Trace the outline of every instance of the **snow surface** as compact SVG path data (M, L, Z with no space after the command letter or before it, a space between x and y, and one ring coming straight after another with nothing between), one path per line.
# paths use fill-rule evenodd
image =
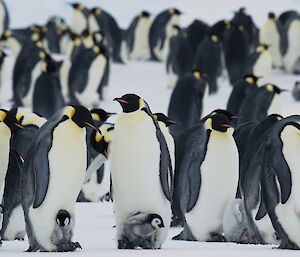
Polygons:
M114 240L114 221L112 204L108 203L77 203L74 241L79 241L84 249L73 253L67 253L63 255L73 256L150 256L234 256L300 256L298 251L272 250L273 246L240 245L228 243L207 243L174 241L170 240L172 236L176 235L181 229L171 229L168 239L163 246L162 250L153 251L147 250L117 250ZM126 28L131 20L140 10L145 9L155 14L166 8L175 6L184 11L181 24L186 25L196 17L211 24L220 19L232 17L232 11L236 10L241 6L246 6L249 13L253 15L257 25L262 25L269 11L274 11L278 14L284 10L291 9L300 9L300 0L253 0L249 1L243 0L211 0L207 1L199 0L101 0L83 0L82 3L89 7L96 6L101 6L110 12L115 16L121 27ZM113 64L110 79L110 84L106 95L106 99L101 106L109 111L120 111L120 106L111 99L130 92L138 94L148 102L153 112L166 112L171 92L166 86L167 79L165 71L165 65L161 63L143 62L131 62L126 65ZM10 13L12 27L24 27L34 22L39 23L45 22L51 14L63 15L68 21L71 13L71 8L66 5L67 1L57 0L6 0ZM216 108L225 108L231 88L225 79L221 84L220 90L216 95L210 96L205 107L205 114ZM28 242L15 242L4 242L0 250L0 257L15 256L27 256L30 254L24 252L28 247ZM299 76L286 74L282 71L274 70L269 81L285 89L291 89ZM282 93L282 114L285 116L293 114L300 114L300 102L296 103L291 96L291 92ZM10 64L7 64L4 76L0 99L4 100L3 106L9 107L7 101L10 97L11 80L9 74ZM51 256L62 255L62 253L34 253L33 256Z

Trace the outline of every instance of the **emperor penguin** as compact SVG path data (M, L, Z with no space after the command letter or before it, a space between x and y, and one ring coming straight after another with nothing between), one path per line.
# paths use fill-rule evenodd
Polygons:
M238 115L241 105L243 101L246 97L249 92L254 89L257 88L257 81L260 79L252 74L247 74L249 75L246 75L235 83L234 87L233 87L227 103L227 107L226 109L231 113L235 115Z
M185 32L188 40L191 45L194 54L197 50L197 48L200 42L208 35L210 30L210 26L206 23L203 21L196 19L184 29Z
M226 40L226 45L224 51L225 63L228 73L229 79L232 86L243 76L244 68L246 62L250 51L250 46L247 40L247 35L245 29L242 25L231 23L231 27L228 32Z
M88 29L88 17L89 13L88 9L83 6L82 4L78 3L75 3L71 4L71 8L72 6L74 10L73 12L71 26L71 30L76 34L82 34L84 30Z
M150 55L149 38L149 33L152 21L151 21L150 17L150 13L146 11L143 11L133 19L125 33L125 38L128 58L131 60L142 60L149 59Z
M62 62L55 61L50 55L46 54L45 58L41 66L42 73L40 75L36 80L33 91L32 102L32 110L42 116L48 119L57 112L57 111L65 106L65 102L63 96L59 80L59 76L58 73Z
M193 71L188 73L179 79L176 86L173 91L170 100L168 110L168 117L178 123L171 127L170 128L170 132L175 139L184 129L189 127L200 121L200 120L207 96L208 96L208 87L206 79L204 77L202 72L198 70Z
M287 47L286 51L283 56L283 63L285 70L289 73L299 73L300 71L300 48L298 43L296 43L300 41L300 19L299 14L295 17L290 19L287 23L285 27L285 30L287 34Z
M271 74L272 68L272 57L269 50L269 46L261 43L256 48L255 52L254 52L249 55L245 64L244 74L242 75L248 74L252 74L258 77L262 77L264 78L258 81L258 86L260 86L264 84L269 78Z
M293 97L296 101L300 101L300 82L298 81L296 81L292 92Z
M157 122L153 117L148 105L143 99L134 94L127 94L119 98L113 99L121 104L123 111L118 117L115 123L114 134L114 138L111 150L111 164L110 168L112 177L114 208L116 215L116 241L119 248L131 248L127 241L122 235L124 225L131 216L138 212L147 213L154 213L160 215L164 223L164 227L157 230L155 234L154 239L149 248L154 249L160 248L167 236L170 227L171 217L171 203L173 176L170 154L165 138ZM135 159L139 155L139 160ZM127 149L130 144L130 150Z
M262 194L267 211L278 236L281 240L280 249L300 249L299 218L299 203L298 199L299 195L299 159L297 156L300 150L299 138L300 126L300 115L294 115L281 120L281 121L276 124L270 133L266 143L263 161Z
M181 11L175 8L171 8L160 13L154 19L150 29L149 40L150 46L151 60L156 61L162 61L166 60L169 49L169 41L172 35L172 30L174 25L179 26L180 24L179 20L181 13Z
M9 48L15 58L17 58L21 51L23 46L21 41L17 35L15 35L14 31L7 29L2 34L0 40L0 45L3 47Z
M9 17L9 13L6 5L4 1L2 0L0 2L0 33L1 36L8 28L9 26L9 21L10 21Z
M212 94L217 92L219 87L218 82L219 77L222 75L222 68L221 55L222 47L221 43L219 39L216 35L210 34L203 39L199 44L197 50L194 61L194 68L200 70L206 74L209 87L209 93Z
M285 11L279 15L278 19L281 24L285 27L290 20L295 18L300 14L295 10L289 10Z
M24 164L24 171L22 175L21 182L23 185L22 200L22 204L24 211L26 225L26 229L29 241L29 252L36 251L73 251L80 247L79 243L75 243L71 242L74 224L75 206L76 199L84 182L87 163L86 144L86 127L91 127L96 129L90 113L87 109L81 106L68 106L59 111L40 128L27 154ZM69 218L67 231L59 226L57 219L62 211L69 214Z
M179 190L181 199L180 204L181 209L184 214L184 228L180 235L174 238L175 239L194 241L224 241L223 230L223 216L227 205L234 200L238 183L239 167L239 163L238 150L235 142L233 136L234 131L227 116L219 113L216 113L205 120L203 125L195 137L191 136L185 139L190 142L190 147L184 155L180 168L181 180Z
M51 53L61 53L60 44L60 42L63 30L67 28L67 26L63 18L56 16L54 16L50 18L46 24L46 26L48 30L46 37L48 43L48 47Z
M6 53L2 50L0 48L0 92L2 92L1 87L2 89L3 81L3 69L5 61L6 55ZM1 98L0 100L0 105L1 103Z
M280 68L283 66L282 59L282 50L284 46L285 45L282 45L287 43L284 36L283 35L283 28L282 24L278 21L274 13L270 12L267 20L260 29L259 32L259 41L264 44L269 45L269 49L272 59L272 61L273 67Z

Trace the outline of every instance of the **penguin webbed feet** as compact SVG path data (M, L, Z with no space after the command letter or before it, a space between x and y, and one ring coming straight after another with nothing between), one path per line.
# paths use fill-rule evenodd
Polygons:
M121 238L123 239L119 239L118 242L118 249L135 249L134 245L130 242L129 241L127 238Z
M57 252L73 252L77 250L75 249L82 249L81 245L77 242L70 242L62 244L57 247Z
M207 240L205 241L210 242L227 242L226 238L222 235L218 233L217 233L214 232L210 233L210 238Z

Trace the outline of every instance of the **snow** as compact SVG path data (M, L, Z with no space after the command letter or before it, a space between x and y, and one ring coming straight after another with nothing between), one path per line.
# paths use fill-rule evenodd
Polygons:
M55 253L34 253L35 256L54 256L58 255L79 256L149 256L220 256L285 256L289 253L289 256L299 255L297 251L273 250L273 246L240 245L228 243L208 243L171 241L171 237L179 233L180 229L171 229L168 239L163 246L162 250L152 251L136 250L138 251L117 250L114 240L114 217L111 203L78 203L76 210L76 220L74 240L80 242L83 248L74 253L59 254ZM173 6L183 10L182 24L186 26L193 18L197 17L211 24L219 19L232 17L232 11L236 10L241 6L246 6L259 26L263 23L267 14L271 10L278 14L284 10L300 7L300 2L296 0L253 0L249 1L235 0L212 0L208 1L200 0L150 0L101 0L86 0L81 2L89 7L100 6L112 13L123 28L126 28L131 20L140 10L145 9L155 14L164 9ZM145 99L149 104L153 112L162 112L166 113L171 92L167 87L167 78L164 64L149 62L130 62L126 65L112 64L110 83L106 96L106 100L100 106L109 111L120 111L120 106L111 100L126 93L136 93ZM69 20L72 9L66 5L67 1L59 0L6 0L10 12L12 28L23 27L35 22L44 23L51 14L61 14ZM225 108L231 88L227 81L223 80L219 91L216 95L210 96L205 107L205 114L216 108ZM0 250L0 257L21 256L29 256L24 252L28 247L28 242L4 242ZM279 70L274 70L269 81L282 88L291 90L295 81L300 77L295 75L288 75ZM282 94L282 112L284 116L300 113L300 102L296 103L292 98L290 91ZM10 64L7 64L0 99L4 100L3 106L8 107L7 101L10 97L11 81L9 75Z

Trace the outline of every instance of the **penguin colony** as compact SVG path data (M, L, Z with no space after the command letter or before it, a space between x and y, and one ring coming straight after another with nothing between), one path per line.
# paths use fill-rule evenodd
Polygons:
M148 11L141 11L133 20L127 30L122 30L112 16L106 11L97 7L90 9L78 3L70 4L73 9L72 21L69 26L61 17L53 17L44 25L34 24L27 28L9 29L9 14L4 1L0 0L1 16L0 69L9 53L14 57L11 110L0 109L0 188L1 240L23 240L27 233L29 244L28 251L74 251L82 246L72 241L75 222L75 201L112 200L114 205L116 228L115 242L118 249L161 249L171 226L182 226L183 231L172 239L177 240L244 243L249 244L276 244L283 249L300 249L299 195L300 191L300 115L281 117L280 96L285 90L267 81L273 67L284 69L288 73L300 73L300 15L295 11L286 11L278 17L270 12L266 22L259 30L244 8L239 9L231 20L221 20L210 26L201 20L195 20L186 28L180 28L180 10L173 8L163 11L152 20ZM109 81L111 62L123 63L127 60L165 61L169 78L168 87L174 88L169 104L168 115L153 112L145 100L136 94L129 93L114 99L122 109L113 125L106 120L115 114L99 108ZM227 76L233 87L225 109L205 110L206 98L218 92L220 76ZM296 81L292 96L299 101L300 83ZM103 167L108 158L110 174ZM63 55L63 61L56 60L54 54Z

